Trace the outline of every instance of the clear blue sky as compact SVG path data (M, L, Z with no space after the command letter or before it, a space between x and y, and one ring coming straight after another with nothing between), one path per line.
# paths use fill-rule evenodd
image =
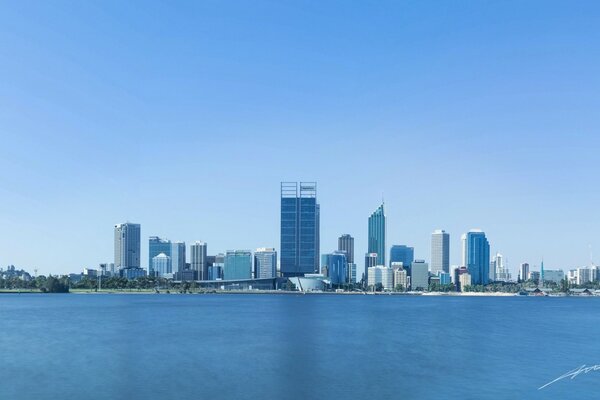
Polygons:
M195 2L12 2L0 2L0 266L11 264L41 273L75 272L113 259L113 224L126 221L142 223L142 265L147 266L147 237L154 234L175 240L206 240L211 254L235 248L279 247L279 181L284 180L317 180L320 190L322 252L334 250L340 233L355 235L360 271L366 246L367 217L386 196L389 244L412 244L418 258L430 259L430 232L440 227L451 233L451 263L460 263L460 234L474 227L486 231L493 251L502 251L514 272L521 261L537 265L544 255L546 268L567 268L589 263L589 245L600 255L600 192L598 181L600 166L600 3L593 1L403 2L291 1Z

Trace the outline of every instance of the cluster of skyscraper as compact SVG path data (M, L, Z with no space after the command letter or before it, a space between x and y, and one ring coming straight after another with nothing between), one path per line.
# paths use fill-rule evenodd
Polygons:
M198 280L202 281L308 277L325 280L332 285L340 285L358 282L354 254L354 238L347 233L339 237L337 250L330 253L320 254L320 208L317 198L317 182L282 182L280 188L281 192L280 235L280 256L278 268L277 253L274 248L259 248L253 253L248 250L230 250L223 254L208 255L206 242L195 242L189 246L189 263L186 251L186 244L154 236L149 236L149 250L147 271L140 267L140 225L131 223L115 225L115 268L125 277L134 278L145 274L182 280ZM386 217L383 202L368 218L367 252L365 256L365 272L362 280L365 284L398 285L408 288L426 290L431 282L443 284L453 281L456 285L461 282L471 285L484 285L496 280L511 280L502 255L498 254L490 261L490 246L485 233L479 230L472 230L461 236L462 248L462 264L450 272L450 235L443 230L433 231L431 238L431 261L429 265L422 260L415 260L414 248L404 245L394 245L390 247L389 260L386 260Z

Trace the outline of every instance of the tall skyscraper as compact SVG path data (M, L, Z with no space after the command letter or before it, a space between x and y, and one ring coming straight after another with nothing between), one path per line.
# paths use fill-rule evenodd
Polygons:
M414 260L414 247L409 247L405 245L393 245L390 250L390 267L392 262L402 262L405 269L409 271L412 264Z
M225 253L223 276L224 274L223 280L229 280L252 279L252 253L248 250L230 250Z
M529 264L527 263L522 263L520 267L520 271L519 276L520 281L525 281L528 279L529 275Z
M281 244L280 267L281 272L284 277L291 277L318 272L319 266L320 236L319 232L320 222L320 209L317 200L317 182L281 182L281 219L280 232Z
M443 230L436 230L432 233L431 246L431 272L435 275L440 271L448 273L450 272L450 243L450 235Z
M169 263L171 263L171 257L172 245L171 241L166 239L155 236L149 236L149 265L148 272L149 276L156 276L153 266L153 261L154 257L162 253L168 256ZM170 264L167 268L168 270L172 270Z
M467 265L467 234L463 234L462 236L461 234L461 267L466 267Z
M119 270L129 268L140 268L141 227L140 224L126 222L128 223L118 224L114 226L114 251L115 267Z
M183 272L185 270L186 256L186 247L185 242L172 242L171 261L171 269L169 273Z
M384 204L382 203L371 215L368 220L368 253L377 253L377 261L378 265L385 265L385 245L386 225L384 209Z
M354 238L348 234L344 234L338 238L338 251L346 253L347 261L349 263L354 263Z
M198 280L209 280L208 273L208 264L207 247L207 243L198 241L190 245L190 266L193 271L195 271Z
M273 278L277 276L277 253L274 248L257 248L254 254L254 278L259 279L269 278Z
M471 285L484 285L489 283L490 251L489 243L485 235L485 233L480 230L470 230L466 235L466 256L467 268L471 277Z

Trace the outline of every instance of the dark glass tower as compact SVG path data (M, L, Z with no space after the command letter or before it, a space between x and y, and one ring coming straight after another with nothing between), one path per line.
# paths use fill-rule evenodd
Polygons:
M342 251L346 253L347 261L349 264L354 263L354 238L348 234L344 234L338 238L338 251Z
M300 276L318 272L319 268L319 230L320 210L317 201L317 182L281 182L281 242L280 271L284 277Z

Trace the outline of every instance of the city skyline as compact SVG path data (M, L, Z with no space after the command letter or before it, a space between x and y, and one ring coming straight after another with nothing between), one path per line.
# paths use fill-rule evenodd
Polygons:
M369 5L311 4L301 14L292 4L212 4L178 13L168 4L158 4L142 13L120 4L105 4L101 14L93 4L68 5L60 2L29 6L19 3L0 4L0 27L4 85L0 85L0 124L4 157L0 157L0 265L14 265L43 273L65 273L112 260L111 225L129 220L142 223L141 267L149 265L147 236L154 235L187 242L206 240L212 255L233 248L250 249L278 246L278 183L289 179L318 181L321 210L321 253L332 251L340 234L349 233L355 238L355 256L359 269L367 249L366 217L386 198L387 245L404 244L415 248L415 259L429 259L431 231L444 228L451 236L450 265L460 265L460 235L475 227L483 229L490 240L491 254L502 253L514 277L523 261L538 269L542 256L548 268L567 268L590 264L590 244L597 255L600 251L597 177L599 78L597 72L595 4L589 13L569 4L474 3L440 7L417 3L387 3L383 9ZM75 242L68 252L57 251L66 238Z

